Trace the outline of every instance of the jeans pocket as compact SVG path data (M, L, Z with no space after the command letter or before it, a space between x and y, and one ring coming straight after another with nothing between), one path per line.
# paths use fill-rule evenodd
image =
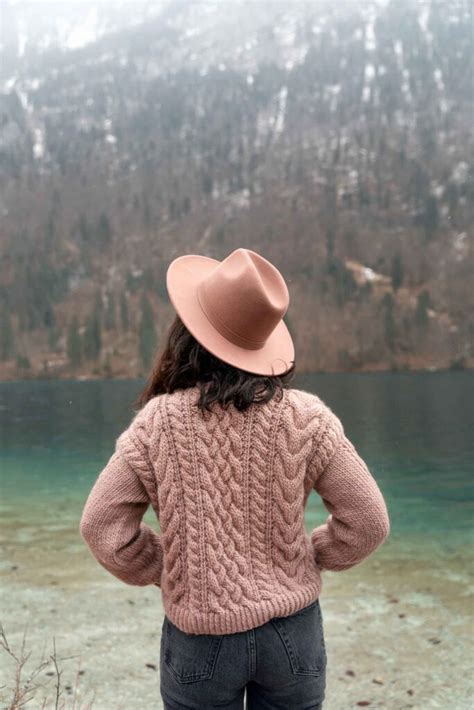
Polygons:
M163 626L162 636L163 640L162 646L163 660L175 678L180 683L189 683L212 678L223 638L221 635L198 635L185 633L176 626L165 616Z
M309 675L318 676L324 673L327 663L322 617L319 600L317 600L303 609L289 616L283 617L274 617L271 621L277 631L290 662L292 672L296 675Z

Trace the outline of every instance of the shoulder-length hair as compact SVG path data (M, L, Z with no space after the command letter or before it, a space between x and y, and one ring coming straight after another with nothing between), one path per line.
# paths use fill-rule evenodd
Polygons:
M295 374L295 362L284 375L267 376L249 373L224 362L205 349L194 337L177 314L169 327L164 347L157 355L145 387L134 403L136 407L141 408L156 395L173 392L178 389L198 386L200 394L197 404L200 409L211 411L211 403L218 402L226 408L231 401L240 412L246 409L254 402L263 403L268 401L276 394L281 396L283 389L288 387Z

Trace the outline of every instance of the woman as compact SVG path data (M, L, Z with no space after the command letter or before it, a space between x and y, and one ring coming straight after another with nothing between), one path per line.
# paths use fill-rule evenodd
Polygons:
M289 306L289 292L280 271L253 250L238 248L221 262L204 256L186 255L173 260L167 271L167 290L177 314L163 351L138 402L139 409L128 428L117 438L115 450L90 492L80 523L80 533L101 565L118 578L131 585L155 585L161 589L165 615L161 635L160 690L166 708L242 708L245 695L248 708L321 709L325 693L326 655L320 603L322 570L346 570L371 554L389 534L389 518L383 496L368 468L346 436L340 419L317 395L289 386L294 373L294 346L283 318ZM308 535L304 523L304 508L312 488L318 492L331 515ZM160 535L141 521L150 503L160 522Z

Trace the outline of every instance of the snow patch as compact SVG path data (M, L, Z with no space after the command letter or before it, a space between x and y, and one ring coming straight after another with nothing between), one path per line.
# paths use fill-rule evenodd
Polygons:
M457 184L462 184L466 182L468 177L469 171L469 166L467 162L461 161L454 168L452 173L451 180Z
M21 31L20 30L18 37L18 55L19 57L23 57L25 52L25 48L27 44L27 34Z
M279 92L278 105L277 113L274 126L274 131L277 135L283 132L284 126L286 109L288 89L284 85Z
M470 246L467 232L463 232L457 234L454 238L453 243L453 247L455 254L455 259L459 262L464 260L468 255Z
M83 47L96 40L97 36L99 35L98 28L98 12L97 7L92 7L86 15L83 22L69 31L64 44L70 49L77 49Z
M445 87L443 79L442 70L438 68L434 70L434 79L436 84L439 91L443 91Z
M365 81L369 81L373 79L375 75L375 69L374 65L370 63L366 65L365 70Z
M40 159L44 157L45 150L44 139L44 133L39 127L34 130L34 137L33 154L35 159Z
M376 42L374 28L374 16L373 13L366 27L365 40L365 47L366 51L371 52L376 49Z
M184 34L185 38L189 38L200 34L200 29L197 27L190 27L188 28L187 28Z
M365 277L367 281L372 281L376 280L376 275L374 271L369 267L363 267L362 272Z
M4 92L8 92L14 87L17 80L17 76L14 76L4 82Z
M391 277L376 272L371 268L364 265L359 262L352 260L345 260L345 265L352 273L357 283L362 286L368 282L380 286L389 287L391 284Z

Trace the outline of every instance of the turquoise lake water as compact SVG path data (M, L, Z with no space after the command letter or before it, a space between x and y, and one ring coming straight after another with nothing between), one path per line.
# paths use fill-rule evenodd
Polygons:
M444 372L440 373L396 373L324 374L298 377L291 385L317 393L340 418L348 435L374 475L386 499L390 515L392 540L415 540L420 544L437 541L448 551L458 543L473 542L474 402L474 372ZM69 381L25 381L0 383L0 423L1 513L9 523L42 514L46 526L62 516L72 524L79 519L86 497L98 473L113 451L115 439L128 424L133 415L131 403L143 385L143 381L133 380ZM308 526L324 520L328 514L314 492L310 497L307 512ZM144 520L153 520L151 507Z

